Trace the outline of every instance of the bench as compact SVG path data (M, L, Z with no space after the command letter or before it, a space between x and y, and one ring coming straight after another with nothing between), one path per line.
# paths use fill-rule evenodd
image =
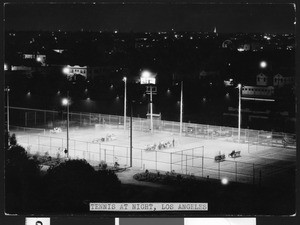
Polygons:
M233 150L228 156L228 157L233 158L241 157L241 153L240 155L241 151L237 151Z
M220 162L225 161L225 157L226 159L225 154L221 154L223 155L219 155L215 156L215 160L216 162Z

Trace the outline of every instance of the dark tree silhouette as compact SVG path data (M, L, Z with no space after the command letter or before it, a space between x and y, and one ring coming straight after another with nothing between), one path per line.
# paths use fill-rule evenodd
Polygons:
M6 149L5 154L5 182L6 204L6 213L18 213L35 212L39 208L40 178L40 172L38 162L28 157L26 152L24 148L18 145L11 145L9 149Z
M71 213L88 211L89 207L88 203L95 201L103 201L105 200L110 201L118 196L120 186L120 182L114 173L106 171L96 172L93 167L84 160L69 160L55 167L50 169L44 178L45 190L44 209L48 212L58 212Z

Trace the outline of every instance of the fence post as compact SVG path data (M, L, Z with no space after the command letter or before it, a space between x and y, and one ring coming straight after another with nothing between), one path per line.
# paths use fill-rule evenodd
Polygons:
M218 162L218 178L220 181L220 162Z
M101 160L101 144L99 142L99 163Z
M88 155L89 153L89 149L88 151L89 147L88 146L88 142L86 142L86 151Z
M236 183L238 181L238 177L237 168L237 161L235 161L235 165L236 175Z
M128 147L126 147L126 165L128 165Z
M202 154L202 177L204 177L204 156Z
M170 153L170 171L172 171L172 154L174 153Z
M157 151L155 151L155 158L156 170L157 172Z
M38 150L40 150L40 136L38 134Z
M143 168L143 157L142 152L144 151L140 150L141 152L141 168Z
M106 149L104 149L104 160L106 163Z
M91 125L91 114L90 112L89 119L89 125Z
M115 161L115 146L113 146L113 161Z
M187 159L188 155L186 155L186 176L187 174Z
M35 119L35 125L36 125L36 110L34 115L35 115L34 117Z
M181 152L181 170L182 172L182 168L183 164L182 166L183 156L183 152Z
M253 186L255 183L255 164L253 162Z
M24 123L25 121L25 126L27 126L27 112L25 112L25 120Z
M192 165L193 167L194 157L194 147L192 150Z
M50 154L51 156L52 143L52 138L53 137L49 136L50 140Z

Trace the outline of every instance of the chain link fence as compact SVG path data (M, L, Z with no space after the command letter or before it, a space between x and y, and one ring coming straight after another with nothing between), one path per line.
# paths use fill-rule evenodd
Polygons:
M257 130L241 129L240 140L238 140L238 129L233 127L228 127L189 123L183 123L183 135L193 137L208 139L219 139L234 142L248 143L249 151L255 151L262 150L268 147L282 147L296 149L296 134L291 134ZM10 112L11 124L18 126L29 127L46 128L51 129L55 127L66 127L66 120L67 116L65 111L56 111L35 109L12 107L10 107ZM74 112L70 112L69 117L71 127L81 127L93 125L111 125L117 128L124 128L124 116L90 113ZM180 123L173 121L167 121L155 119L154 124L154 132L167 132L179 134L180 132ZM148 132L150 131L150 119L133 117L133 130ZM127 117L126 129L129 129L130 123L130 118Z

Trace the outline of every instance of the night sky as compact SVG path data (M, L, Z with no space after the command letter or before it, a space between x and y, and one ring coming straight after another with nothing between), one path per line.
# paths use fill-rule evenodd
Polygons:
M243 32L293 33L295 28L294 22L295 18L294 6L291 4L192 4L146 4L141 4L47 4L9 4L5 5L5 24L6 30L51 30L74 31L78 30L107 31L118 30L122 32L135 31L133 32L148 31L169 31L173 28L176 31L208 31L212 32L216 25L218 33Z

